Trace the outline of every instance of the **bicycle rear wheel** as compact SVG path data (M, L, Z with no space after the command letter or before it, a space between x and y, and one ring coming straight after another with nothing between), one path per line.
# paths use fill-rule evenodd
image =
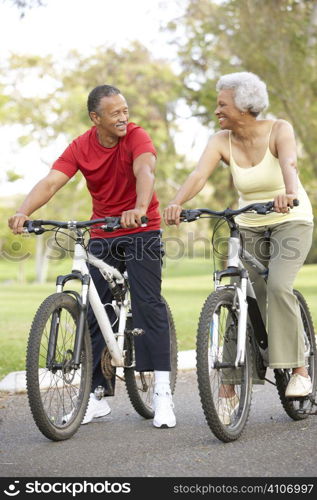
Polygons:
M238 322L237 312L234 302L235 291L231 289L222 289L209 295L203 307L200 317L197 338L197 372L199 392L203 410L208 424L211 430L217 438L224 442L234 441L239 438L246 424L251 406L252 384L252 361L249 331L247 336L245 361L244 365L238 368L234 367L236 357ZM233 386L236 397L231 399L228 386ZM218 367L217 363L226 363L226 367ZM227 393L228 397L223 397Z
M124 371L126 387L129 398L135 410L143 417L147 419L150 419L154 417L154 412L152 408L152 402L154 391L154 371L142 372L138 372L132 367L130 368L125 368ZM167 309L170 332L171 360L170 385L172 394L174 392L177 378L177 356L178 354L176 332L174 322L170 308L164 298L162 298L165 303ZM132 318L129 318L127 324L127 330L132 329ZM134 350L133 337L132 335L130 349Z
M56 293L46 298L39 308L35 316L31 327L27 349L26 370L27 388L29 403L35 422L41 432L48 438L55 441L68 439L77 431L85 414L91 388L92 366L92 356L90 335L87 326L84 335L80 366L77 370L73 365L72 361L76 331L79 315L79 308L75 299L66 293Z
M285 398L285 391L291 375L292 369L278 369L274 370L276 384L281 402L286 413L294 420L301 420L307 418L312 409L313 405L312 396L315 396L317 385L317 365L316 340L314 328L310 312L307 304L302 294L299 291L295 290L293 292L297 298L299 304L302 322L305 345L305 364L312 381L313 390L310 396L299 398Z

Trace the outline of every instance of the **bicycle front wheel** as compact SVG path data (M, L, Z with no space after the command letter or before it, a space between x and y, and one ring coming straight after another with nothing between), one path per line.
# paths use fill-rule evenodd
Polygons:
M235 293L233 289L222 289L211 294L206 300L200 316L196 345L197 353L197 372L199 392L203 410L208 424L211 430L217 438L224 442L234 441L239 438L246 424L251 406L252 384L252 361L249 331L247 333L245 360L244 365L237 368L234 366L237 352L238 317L234 301Z
M305 365L311 378L313 389L312 394L306 397L296 398L285 398L285 391L291 375L292 370L284 369L278 369L274 370L277 388L282 405L287 414L294 420L301 420L307 418L313 407L313 397L316 393L317 385L317 364L316 341L315 333L312 318L307 304L302 294L296 290L292 290L297 299L300 310L302 322L305 347Z
M46 298L39 308L35 316L31 327L27 349L26 370L27 388L29 403L35 422L41 432L48 438L55 441L68 439L77 431L85 414L91 388L92 366L92 356L90 335L86 325L81 354L80 368L75 368L72 362L76 332L79 316L79 308L75 299L66 293L57 293Z
M129 398L135 410L143 417L147 419L150 419L154 417L154 412L152 408L152 402L154 391L154 371L142 372L137 372L133 367L124 369L126 387ZM170 334L171 363L170 382L171 392L174 393L177 376L177 358L178 354L176 332L174 322L170 308L164 298L162 298L165 303L167 310L169 324ZM127 329L131 329L132 319L129 318L127 325ZM131 348L133 351L134 347L132 342Z

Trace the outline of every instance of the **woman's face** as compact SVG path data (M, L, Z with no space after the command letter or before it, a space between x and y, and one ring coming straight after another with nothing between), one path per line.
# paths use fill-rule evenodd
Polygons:
M241 120L241 112L235 105L233 97L233 90L227 89L229 90L221 90L218 95L217 100L217 107L215 113L218 119L219 123L221 129L232 129L233 126L236 125L239 120Z

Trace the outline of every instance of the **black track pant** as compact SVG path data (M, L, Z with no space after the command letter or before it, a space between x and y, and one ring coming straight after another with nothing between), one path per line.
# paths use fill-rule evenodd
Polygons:
M170 348L169 327L166 307L161 297L161 272L163 251L160 231L148 231L131 235L101 239L91 239L89 245L89 252L121 271L126 267L128 272L131 297L133 328L142 328L146 334L135 337L136 357L136 371L142 371L159 370L170 371ZM112 393L102 373L100 362L102 352L105 346L104 340L91 307L89 305L88 316L88 322L92 340L93 354L93 371L92 392L99 385L104 386L108 395ZM113 298L107 283L97 268L90 266L90 271L101 300L103 304L111 304ZM111 307L105 306L111 323L114 322L115 317Z

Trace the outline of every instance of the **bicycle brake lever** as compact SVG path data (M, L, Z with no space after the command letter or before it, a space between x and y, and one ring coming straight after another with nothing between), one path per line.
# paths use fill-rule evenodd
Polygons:
M271 212L274 206L274 203L272 202L267 202L269 203L261 204L255 209L255 210L257 214L265 215Z
M112 232L116 230L121 228L120 224L116 223L118 222L114 222L112 223L108 223L105 225L100 226L100 228L106 232Z
M200 217L200 211L196 210L192 210L188 209L190 210L183 210L180 215L180 220L183 222L192 222L196 220Z
M41 221L37 221L27 220L23 223L24 231L24 232L29 233L34 233L38 235L39 235L45 232L45 229L41 227Z

